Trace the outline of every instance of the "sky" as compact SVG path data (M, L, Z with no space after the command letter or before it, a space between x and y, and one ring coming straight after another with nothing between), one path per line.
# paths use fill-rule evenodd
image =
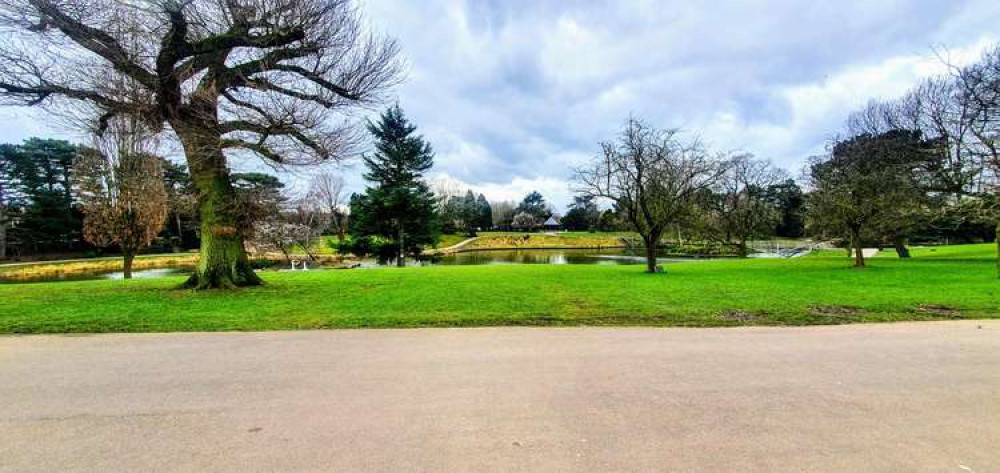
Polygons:
M747 151L798 174L806 159L822 151L850 113L872 99L897 97L924 78L945 72L944 58L957 64L974 60L985 47L1000 42L1000 3L995 0L839 0L835 2L804 2L800 0L691 2L662 0L608 1L541 0L360 0L361 11L374 30L397 38L407 65L407 78L391 95L437 152L430 180L483 193L492 200L516 200L537 189L560 211L572 200L572 169L589 161L599 150L598 142L613 139L630 114L660 128L682 128L686 136L700 139L717 151ZM0 109L0 142L17 142L29 136L75 137L28 109ZM357 162L334 168L344 174L352 191L365 188ZM281 176L294 188L301 188L314 169L300 169ZM260 164L243 160L231 163L238 171L258 168Z

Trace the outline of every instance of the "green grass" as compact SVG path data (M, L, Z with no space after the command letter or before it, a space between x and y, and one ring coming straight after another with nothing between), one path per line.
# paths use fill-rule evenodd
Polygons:
M452 246L464 241L470 237L461 234L442 234L435 248L444 248Z
M843 253L786 260L713 260L668 265L668 274L643 274L641 266L534 265L425 267L421 268L273 273L265 275L267 286L230 292L195 292L176 289L182 278L123 281L98 281L0 285L0 333L117 332L253 330L324 328L519 325L642 325L657 326L796 325L886 321L1000 317L1000 282L994 276L993 246L986 245L915 250L912 261L875 257L865 270L852 269Z

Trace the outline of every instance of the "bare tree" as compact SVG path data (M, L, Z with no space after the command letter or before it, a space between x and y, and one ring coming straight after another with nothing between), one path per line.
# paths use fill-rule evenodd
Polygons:
M306 196L296 201L293 208L282 216L285 220L295 225L297 229L294 235L295 241L310 260L316 260L312 250L317 238L321 236L324 230L329 227L331 216L326 212L326 207L308 194Z
M525 212L520 212L512 217L511 224L512 228L524 231L530 231L536 229L541 222L532 214Z
M509 228L512 224L515 215L516 203L511 201L500 201L496 202L490 202L492 221L492 225L497 228Z
M348 227L348 217L347 197L344 188L344 177L327 172L323 172L314 176L311 181L307 197L316 205L322 207L329 216L331 226L335 231L340 242L345 240Z
M677 130L661 130L653 128L638 119L629 118L617 141L601 143L602 152L590 167L579 169L576 176L580 193L613 201L635 231L639 233L646 247L647 272L657 272L656 255L664 230L688 217L699 192L712 186L727 169L720 161L711 157L698 142L686 143L680 141Z
M970 152L980 157L990 169L993 180L990 184L994 192L1000 193L1000 183L995 181L1000 174L1000 44L985 53L979 62L957 70L955 76L960 92L960 98L970 109L969 129L972 137L968 144ZM995 232L997 245L997 276L1000 277L1000 220L996 220Z
M227 161L236 154L256 155L276 165L306 164L345 156L355 141L353 125L331 122L332 112L377 102L401 75L396 42L368 33L351 0L6 0L0 7L0 99L9 104L47 107L50 111L94 121L100 131L116 116L138 117L156 131L168 129L179 139L198 192L201 221L201 262L187 285L197 288L244 286L261 283L250 267L244 247L244 232L239 229Z
M89 242L98 246L118 245L124 258L124 278L131 279L133 260L137 253L151 243L163 228L167 212L167 199L159 158L152 154L153 147L149 145L150 137L143 123L117 118L111 121L110 127L96 143L96 149L85 150L77 157L74 167L77 195L83 206L84 218L84 236Z
M726 243L735 242L740 256L745 257L750 253L746 242L751 238L772 235L779 216L776 209L769 201L768 188L787 179L787 173L774 167L769 161L755 159L751 154L739 154L729 160L726 171L714 187L713 209L719 230L723 235Z

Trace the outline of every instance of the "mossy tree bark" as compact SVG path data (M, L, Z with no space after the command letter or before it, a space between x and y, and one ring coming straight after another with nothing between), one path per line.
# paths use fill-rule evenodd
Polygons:
M198 191L198 203L201 235L200 258L195 272L183 286L198 289L229 288L261 285L262 281L252 269L244 244L244 235L240 228L240 214L234 189L230 180L228 168L217 137L204 131L212 126L200 127L196 126L191 130L177 129L185 150L190 173Z

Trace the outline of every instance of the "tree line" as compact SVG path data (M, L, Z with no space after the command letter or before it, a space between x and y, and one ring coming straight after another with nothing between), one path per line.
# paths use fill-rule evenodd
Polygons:
M812 189L810 201L810 226L814 233L843 238L853 250L856 267L865 266L862 246L888 244L895 247L900 257L908 257L907 242L912 239L959 237L967 240L994 241L1000 233L996 202L998 172L1000 168L1000 45L985 52L979 60L967 66L950 66L948 74L926 80L897 100L874 101L849 116L842 137L835 140L826 154L810 159L807 178Z
M0 104L42 108L93 136L92 153L64 142L37 140L4 147L0 167L0 242L23 253L82 247L84 241L118 246L128 255L136 244L166 233L181 246L195 241L200 251L199 265L185 286L197 289L260 285L248 257L247 243L284 250L332 224L344 250L394 258L401 264L445 229L471 234L491 222L493 228L538 229L554 216L541 194L531 193L521 203L490 202L478 195L435 196L424 176L433 164L433 150L395 106L366 128L375 139L375 152L365 155L367 189L343 203L335 177L317 178L304 198L281 197L281 184L264 175L232 174L230 162L254 157L278 167L309 165L355 157L364 141L355 122L337 119L382 102L403 76L398 45L392 38L371 33L351 0L247 0L236 3L207 0L144 3L89 0L9 0L0 4L0 27L21 40L0 42ZM618 136L602 144L592 163L575 171L578 194L564 218L573 228L633 230L646 243L649 271L656 271L655 252L666 238L714 240L748 254L748 240L775 235L800 236L804 225L809 234L842 240L854 251L856 265L863 266L862 246L892 244L904 258L908 240L951 235L993 241L1000 230L995 213L996 177L1000 162L1000 48L994 48L973 65L952 67L948 75L925 82L899 101L876 102L849 118L847 127L824 155L811 158L801 190L787 173L747 153L714 152L677 130L660 129L638 119L629 119ZM149 141L166 138L183 148L185 168L152 156ZM150 191L153 181L164 183L164 193ZM98 234L110 227L116 235Z

